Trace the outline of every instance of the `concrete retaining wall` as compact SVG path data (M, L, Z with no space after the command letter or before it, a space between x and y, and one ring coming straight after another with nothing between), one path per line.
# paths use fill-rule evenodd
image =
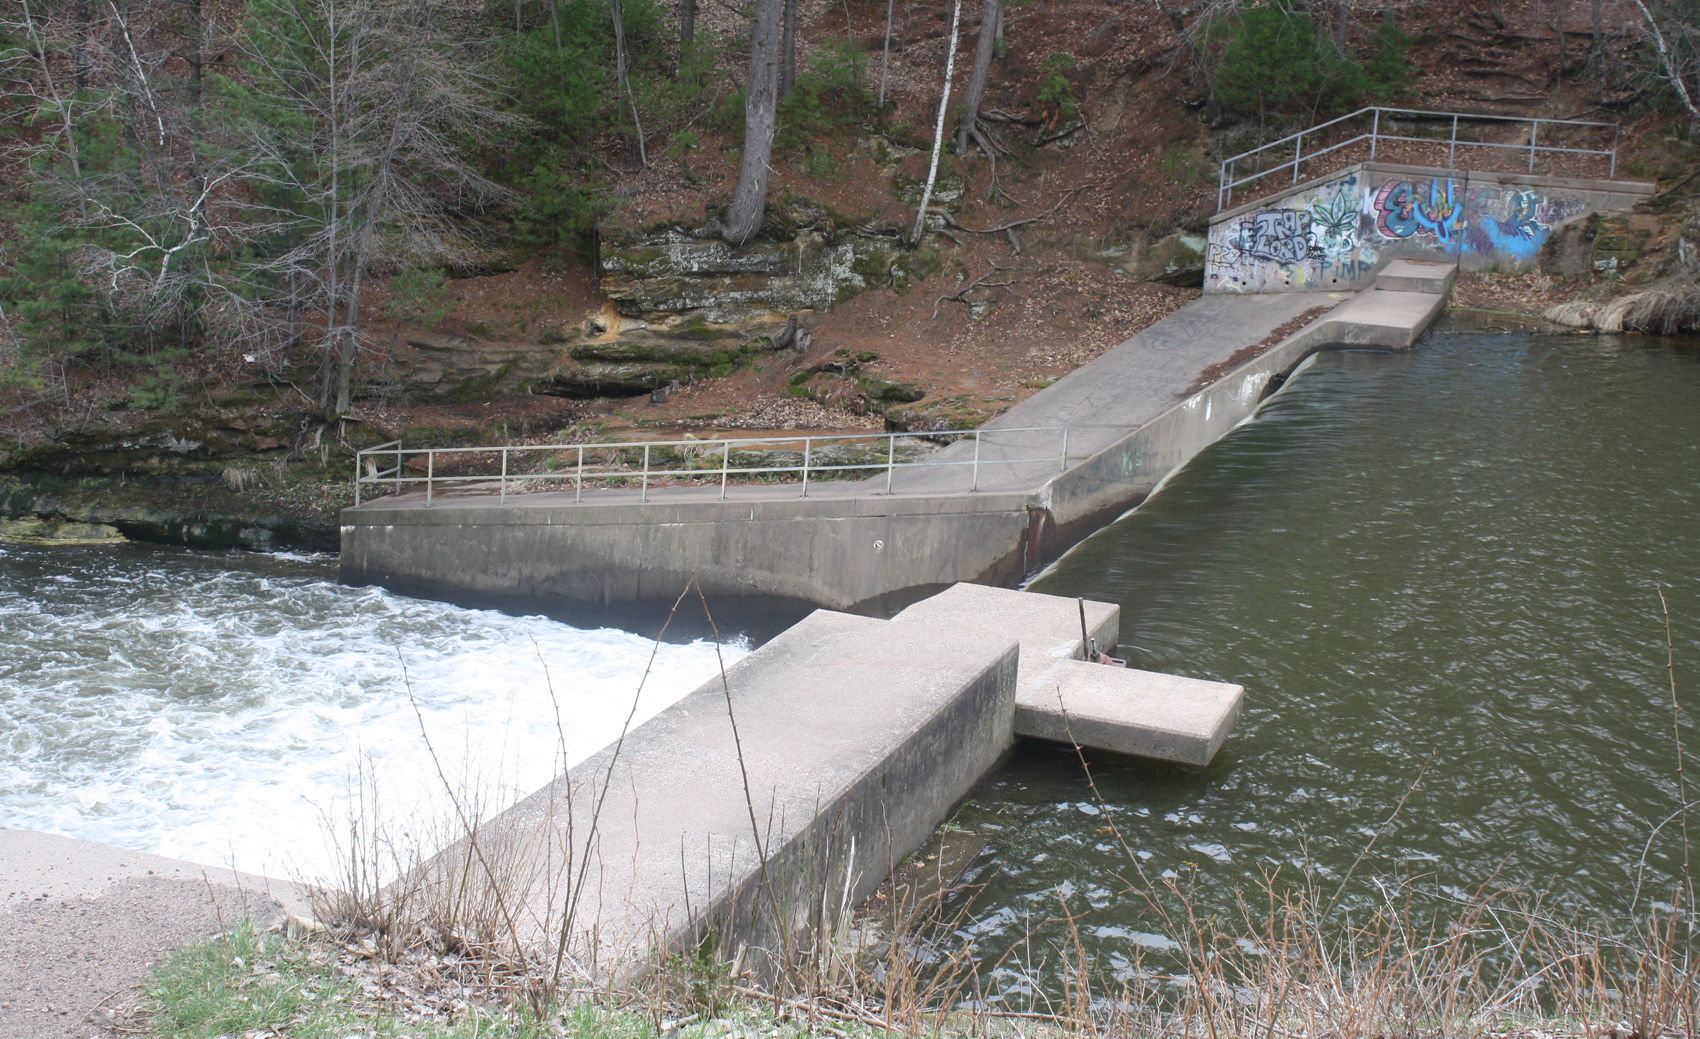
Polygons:
M1621 211L1652 195L1653 185L1634 182L1572 179L1362 163L1332 176L1298 186L1282 194L1222 213L1211 221L1207 249L1204 291L1252 293L1357 289L1369 283L1390 258L1452 259L1468 270L1494 265L1513 270L1532 265L1542 244L1554 229L1594 212Z
M904 497L830 495L794 500L702 501L511 507L446 502L429 508L345 511L340 562L342 581L452 598L463 593L595 605L675 599L694 577L711 601L778 598L833 608L885 612L958 580L1008 581L1021 576L1029 521L1027 494L989 494Z
M1182 396L1134 431L1054 477L1048 465L1022 490L879 494L865 484L827 483L812 489L809 499L776 497L774 488L734 488L724 503L712 492L670 487L645 504L628 497L573 504L570 496L529 495L523 505L494 505L489 495L441 498L428 509L417 500L387 499L343 512L341 578L346 584L378 584L400 591L442 598L476 598L598 608L631 603L672 602L694 579L716 607L782 601L886 615L958 580L1009 585L1053 559L1093 529L1143 499L1161 479L1250 415L1273 382L1318 348L1341 344L1397 349L1408 347L1444 304L1451 267L1418 279L1421 291L1367 291L1199 391ZM971 450L970 443L940 453ZM1085 368L1069 378L1092 376Z

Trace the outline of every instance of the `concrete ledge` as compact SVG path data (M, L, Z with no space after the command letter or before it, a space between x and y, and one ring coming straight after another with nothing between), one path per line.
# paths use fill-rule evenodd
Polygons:
M1016 702L1015 728L1021 735L1165 761L1202 766L1210 763L1239 717L1244 691L1242 686L1137 670L1108 667L1083 661L1068 661L1049 672L1044 688L1026 688Z
M1449 296L1456 280L1458 265L1454 262L1440 262L1403 259L1396 259L1390 262L1377 273L1373 288L1377 290L1435 294Z
M1305 332L1311 341L1325 341L1332 345L1348 345L1393 350L1409 349L1421 333L1445 307L1447 296L1417 291L1382 290L1379 286L1374 290L1362 293Z
M738 955L758 971L772 968L840 911L870 893L891 867L924 841L1011 746L1017 655L1015 639L955 634L818 610L708 684L482 827L478 849L459 841L404 883L423 883L442 912L475 917L482 911L461 895L463 877L478 891L486 874L501 882L526 944L548 948L566 928L571 960L585 974L620 975L645 967L651 950L688 948L710 936L721 955ZM576 904L576 917L563 922L562 906Z
M945 637L955 632L1015 633L1019 639L1020 657L1014 724L1015 735L1191 765L1207 765L1237 721L1244 693L1241 686L1087 663L1081 637L1080 599L960 583L900 612L892 625L925 626ZM1119 626L1119 605L1085 601L1087 636L1106 654L1115 647Z

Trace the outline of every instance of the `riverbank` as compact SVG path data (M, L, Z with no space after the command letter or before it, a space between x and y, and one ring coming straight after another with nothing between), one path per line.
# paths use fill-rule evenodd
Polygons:
M577 443L715 436L856 433L879 429L879 421L854 412L856 398L832 387L878 377L925 384L929 400L977 423L998 416L1116 344L1100 329L1065 350L1010 337L976 339L972 363L946 363L915 345L892 339L875 360L780 358L685 387L674 394L582 402L540 397L491 400L480 405L394 405L367 409L365 443L373 436L405 436L410 445ZM69 523L108 529L70 534L73 539L115 533L131 540L202 548L333 552L338 550L338 511L351 503L352 443L324 435L314 449L283 448L271 439L231 437L218 458L191 459L171 450L172 438L141 435L124 423L100 434L109 419L98 428L70 432L56 453L20 447L0 469L0 518L38 520L55 529ZM1453 327L1558 331L1569 329L1544 315L1558 307L1604 291L1590 273L1563 275L1534 271L1461 273L1442 321ZM1193 297L1186 291L1147 286L1138 310L1117 314L1114 334L1130 335L1150 326ZM1660 256L1648 254L1647 270L1664 270ZM793 384L799 373L808 377L804 395Z
M1334 912L1340 889L1315 877L1251 893L1243 918L1226 922L1196 917L1176 885L1150 891L1178 923L1192 969L1184 975L1145 975L1135 967L1111 988L1092 987L1093 965L1077 959L1081 982L1060 1001L1035 997L1023 1007L991 1006L980 997L986 979L955 960L915 960L901 929L927 922L924 908L894 926L894 888L865 908L863 943L834 943L796 972L764 988L707 953L675 959L621 990L576 988L561 1000L539 998L535 977L549 965L494 962L439 939L399 945L388 936L346 926L261 934L249 926L181 951L156 975L147 998L114 1011L105 1034L190 1039L236 1035L296 1039L351 1036L431 1039L780 1039L825 1034L846 1039L896 1035L951 1039L1066 1039L1164 1034L1182 1039L1365 1039L1391 1035L1442 1035L1454 1039L1573 1039L1686 1035L1700 996L1678 934L1691 920L1649 909L1638 932L1602 936L1541 913L1538 906L1484 890L1457 902L1444 931L1413 932L1400 914L1410 892L1389 892L1385 911L1348 921Z

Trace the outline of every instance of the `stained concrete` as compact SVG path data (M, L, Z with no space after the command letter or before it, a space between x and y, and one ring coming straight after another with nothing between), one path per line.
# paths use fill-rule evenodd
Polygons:
M133 998L133 989L173 948L212 934L247 917L264 927L286 914L307 912L305 893L292 884L50 834L0 829L0 960L0 1035L12 1039L76 1039L106 1033L98 1024L99 1013Z
M940 632L1015 633L1020 641L1020 662L1015 705L1014 730L1017 735L1103 751L1196 766L1209 764L1238 720L1245 690L1240 686L1086 662L1087 644L1094 642L1102 653L1112 652L1120 632L1118 605L963 583L906 608L892 619L894 625L921 625ZM1085 615L1086 643L1082 639L1082 610Z
M1065 661L1048 673L1047 680L1018 699L1014 726L1020 735L1110 752L1196 766L1210 765L1240 716L1245 690L1239 685L1077 661Z
M1364 319L1289 338L1200 389L1196 385L1209 368L1268 339L1276 328L1314 307L1341 304L1347 295L1202 298L1157 323L988 424L981 435L978 489L967 465L901 470L887 495L884 480L815 482L804 500L795 484L736 487L722 503L718 488L660 488L642 505L629 490L588 493L576 504L571 494L510 495L504 507L490 495L446 495L427 508L418 494L384 498L342 513L341 580L448 598L469 594L599 606L675 598L693 577L714 602L774 595L834 609L886 613L957 581L1010 584L1054 558L1104 520L1136 503L1166 475L1250 414L1273 379L1297 365L1328 334L1359 340L1413 338L1438 305L1394 311L1362 304ZM1008 461L1061 452L1061 434L1019 432L1028 426L1071 426L1067 465ZM975 445L960 442L929 457L939 463L971 461ZM1376 313L1410 321L1395 338L1374 331Z
M720 955L739 956L750 968L765 972L846 907L868 895L894 864L922 843L1011 746L1018 645L1012 635L943 632L819 610L683 700L482 827L477 851L464 841L448 848L406 884L422 882L444 908L457 902L463 875L500 875L523 941L547 949L568 934L571 970L597 976L625 974L646 964L652 949L689 949L709 935ZM575 916L563 922L562 907L572 903Z

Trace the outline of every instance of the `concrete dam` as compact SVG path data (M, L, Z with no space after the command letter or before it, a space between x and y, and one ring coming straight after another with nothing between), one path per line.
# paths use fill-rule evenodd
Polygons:
M574 930L556 911L569 879L550 864L574 856L595 865L594 891L611 890L577 934L575 954L597 971L625 972L660 949L686 948L710 935L749 965L779 965L833 916L822 889L859 900L933 831L1021 735L1193 765L1208 764L1240 713L1241 687L1100 666L1093 648L1115 645L1117 608L988 586L1012 585L1151 492L1164 477L1241 422L1310 355L1322 349L1406 350L1444 309L1459 266L1527 263L1555 226L1647 196L1648 185L1493 178L1446 169L1364 164L1300 184L1296 159L1289 190L1216 217L1208 240L1204 296L950 445L898 462L895 435L861 462L823 461L812 438L801 438L802 465L733 467L736 440L629 446L643 459L601 469L577 446L552 446L552 471L504 449L410 449L395 443L363 452L359 488L385 495L343 512L341 579L434 596L604 606L668 599L693 586L710 602L773 597L823 607L684 700L487 825L483 833L539 856L524 915L540 936ZM464 840L432 861L418 882L445 893L477 881L478 860ZM696 467L651 466L653 451L689 447ZM608 794L616 803L592 830L597 846L570 847Z

